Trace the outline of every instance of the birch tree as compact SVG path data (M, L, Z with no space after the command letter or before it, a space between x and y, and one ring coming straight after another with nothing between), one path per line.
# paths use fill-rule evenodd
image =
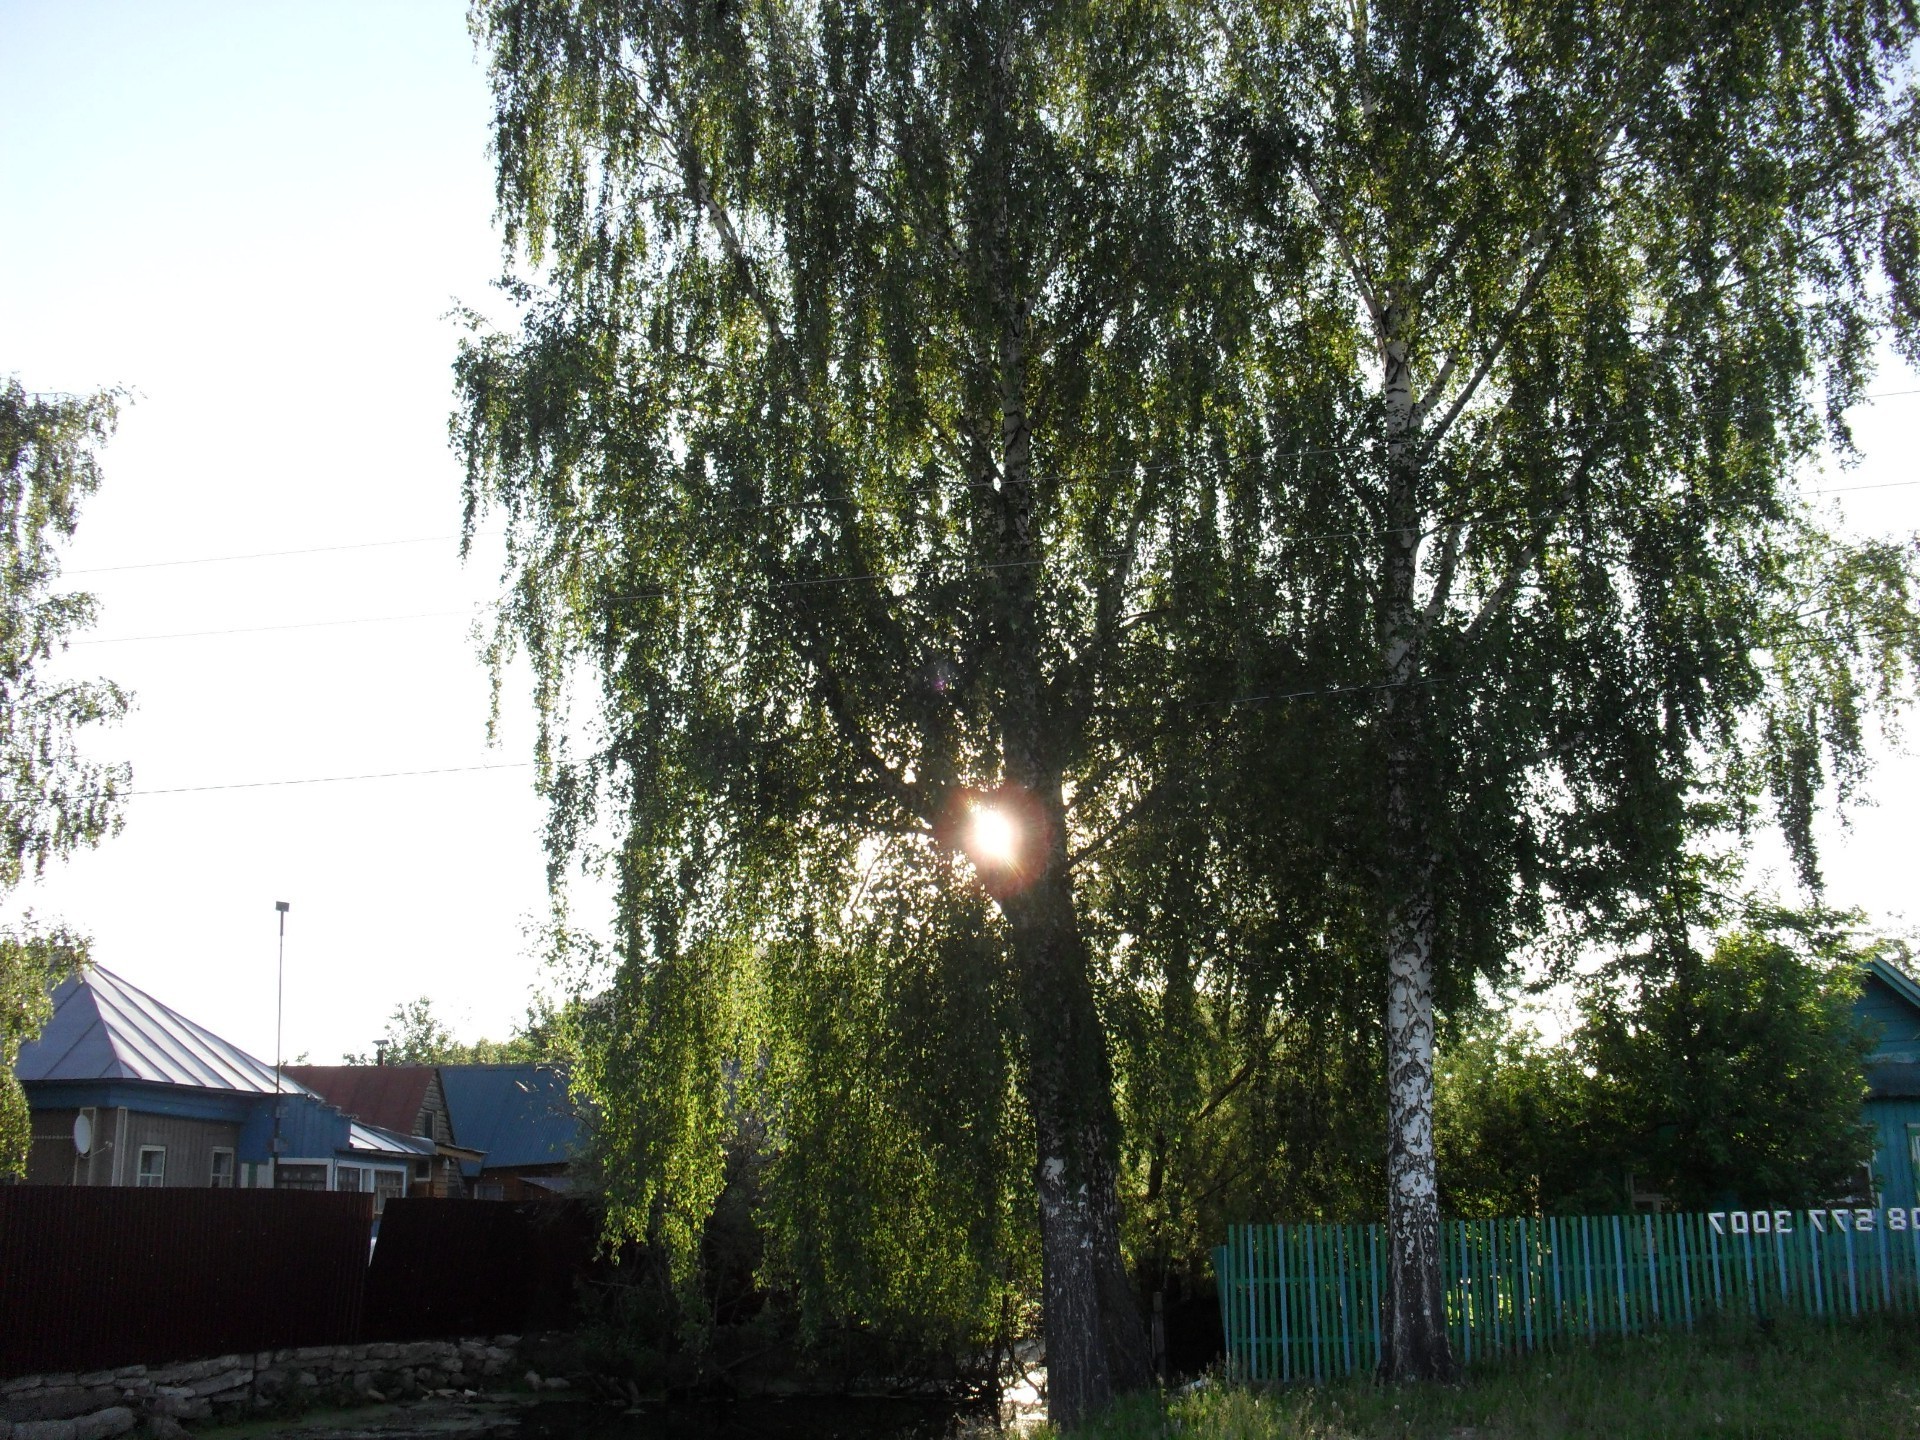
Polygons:
M1180 197L1200 148L1178 50L1157 13L1019 4L600 4L501 0L476 12L495 77L500 208L527 274L517 335L476 335L459 360L469 511L504 514L510 547L500 641L534 660L556 864L607 828L621 894L615 1036L596 1072L617 1213L690 1254L720 1179L717 1138L732 1086L806 1074L884 1092L872 1052L790 1064L779 1047L825 1026L806 977L848 973L806 956L881 955L901 969L970 964L983 935L1004 958L985 989L929 985L956 1036L1008 1014L1033 1158L1051 1414L1069 1425L1147 1374L1144 1334L1120 1251L1117 1120L1075 848L1127 805L1126 614L1163 555L1170 503L1214 380L1209 207ZM950 1128L992 1134L998 1041L984 1033ZM585 673L596 693L587 717L568 710L568 682ZM914 1065L951 1063L933 1046Z
M1440 1281L1432 1106L1436 993L1459 992L1477 966L1500 967L1553 908L1597 918L1653 888L1698 817L1703 769L1716 754L1736 786L1760 776L1809 871L1808 797L1858 764L1861 715L1912 655L1910 564L1894 547L1866 547L1833 572L1834 551L1812 526L1794 477L1824 436L1845 450L1844 409L1864 392L1876 344L1888 338L1913 355L1915 218L1910 6L1878 3L1431 5L1343 2L1222 5L1207 10L1231 84L1217 130L1255 246L1265 248L1272 346L1306 360L1291 385L1329 401L1318 448L1274 464L1286 445L1266 445L1270 515L1309 491L1324 497L1304 570L1266 564L1283 610L1302 608L1355 698L1350 742L1329 744L1323 774L1356 824L1326 832L1347 884L1366 893L1383 974L1388 1085L1388 1370L1402 1378L1450 1373ZM1857 568L1890 622L1858 628L1830 581ZM1300 646L1297 620L1266 651Z

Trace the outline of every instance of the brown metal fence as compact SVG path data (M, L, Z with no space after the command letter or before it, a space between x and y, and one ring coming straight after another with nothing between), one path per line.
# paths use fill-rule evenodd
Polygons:
M575 1321L578 1283L594 1268L600 1233L599 1210L581 1201L547 1200L520 1203L413 1198L388 1201L368 1274L364 1331L369 1340L409 1340L563 1328Z
M371 1195L282 1191L0 1186L0 1376L172 1361L284 1346L348 1343L358 1339L371 1223Z

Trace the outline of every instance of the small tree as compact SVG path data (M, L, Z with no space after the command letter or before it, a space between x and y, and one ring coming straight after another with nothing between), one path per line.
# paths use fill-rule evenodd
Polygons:
M122 717L128 697L110 682L57 680L47 676L46 663L95 617L92 596L58 591L59 549L76 531L80 507L101 483L96 451L112 435L120 397L107 391L87 398L29 395L15 378L0 385L0 898L77 849L94 845L118 828L128 768L87 759L78 742L83 729ZM28 918L0 935L0 1173L17 1172L25 1163L30 1136L25 1099L12 1070L21 1045L39 1032L49 1013L48 990L61 973L85 961L85 941L65 930L41 931Z
M1489 1018L1453 1045L1438 1075L1436 1117L1449 1204L1457 1213L1485 1215L1610 1211L1628 1203L1627 1178L1683 1210L1732 1204L1807 1206L1850 1192L1872 1147L1861 1113L1864 1058L1871 1044L1852 1011L1862 968L1878 943L1853 941L1842 918L1750 905L1737 922L1700 944L1681 926L1668 926L1650 943L1613 960L1581 989L1576 1029L1557 1045Z
M1586 1076L1589 1134L1609 1137L1615 1176L1631 1171L1641 1188L1658 1191L1683 1210L1728 1204L1806 1206L1853 1191L1872 1146L1860 1109L1866 1093L1862 1067L1872 1041L1853 1016L1862 967L1870 953L1827 916L1757 909L1702 949L1669 937L1621 961L1590 992L1576 1046Z

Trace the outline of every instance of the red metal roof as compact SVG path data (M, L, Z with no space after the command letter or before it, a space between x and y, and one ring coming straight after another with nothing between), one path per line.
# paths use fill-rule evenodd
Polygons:
M285 1074L324 1097L329 1103L361 1121L406 1135L411 1135L436 1068L429 1066L330 1066L294 1065L285 1067Z

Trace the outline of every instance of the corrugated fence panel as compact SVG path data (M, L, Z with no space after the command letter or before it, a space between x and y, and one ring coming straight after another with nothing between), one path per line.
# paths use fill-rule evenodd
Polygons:
M369 1195L282 1191L0 1185L0 1376L172 1361L284 1346L345 1343L357 1340L372 1216Z
M1441 1228L1443 1281L1449 1336L1462 1363L1526 1351L1558 1341L1689 1327L1711 1310L1758 1315L1791 1312L1826 1318L1920 1311L1920 1206L1885 1209L1756 1210L1690 1214L1583 1216L1445 1222ZM1378 1225L1230 1226L1226 1244L1213 1251L1229 1362L1243 1378L1264 1382L1316 1381L1378 1367L1385 1239Z
M509 1203L491 1201L410 1198L389 1200L383 1212L380 1237L367 1272L365 1334L369 1340L409 1340L563 1328L574 1319L578 1285L595 1264L600 1231L599 1211L585 1201L555 1200Z

